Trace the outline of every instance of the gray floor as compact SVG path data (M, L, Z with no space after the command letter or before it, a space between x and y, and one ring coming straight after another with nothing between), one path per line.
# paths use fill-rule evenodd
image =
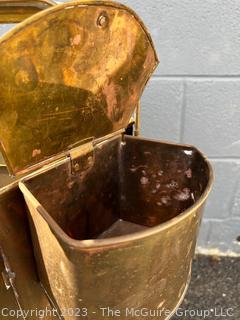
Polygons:
M236 320L240 320L240 258L231 258L225 257L221 258L217 257L198 256L194 259L192 280L188 292L184 301L180 307L177 314L172 318L175 320L183 319L188 320L192 319L197 320L201 319Z

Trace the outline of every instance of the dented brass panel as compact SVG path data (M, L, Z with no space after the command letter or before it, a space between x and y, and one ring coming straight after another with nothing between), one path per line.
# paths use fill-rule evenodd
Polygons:
M11 173L24 173L31 167L62 153L83 140L90 137L98 138L126 127L133 112L138 102L146 83L156 66L158 61L149 35L138 17L129 9L124 6L106 1L78 1L55 6L31 17L0 39L0 53L1 57L0 68L0 134L1 148L8 167Z
M0 272L6 271L2 260L5 259L9 269L13 272L14 276L11 286L8 290L0 278L0 307L2 311L6 307L6 314L11 310L18 310L29 314L25 317L20 317L27 320L38 319L37 313L30 314L31 310L49 310L44 319L48 320L59 319L56 313L52 312L52 307L41 285L37 274L33 251L32 243L29 230L26 206L22 195L16 184L12 185L0 190L0 268ZM0 317L2 319L8 319L9 317Z

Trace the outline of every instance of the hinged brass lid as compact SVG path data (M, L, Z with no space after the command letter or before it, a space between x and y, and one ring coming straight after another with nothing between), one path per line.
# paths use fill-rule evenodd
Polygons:
M127 126L129 120L139 100L146 83L158 63L151 39L144 26L137 16L129 9L122 5L107 1L78 1L58 5L37 14L23 22L6 35L0 39L0 136L1 148L10 172L15 174L27 172L37 165L47 161L71 148L89 137L99 138L116 131Z

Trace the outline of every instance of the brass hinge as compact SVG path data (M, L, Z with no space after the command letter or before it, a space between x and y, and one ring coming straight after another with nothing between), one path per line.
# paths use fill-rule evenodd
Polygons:
M93 140L89 142L88 142L70 150L69 152L69 156L71 160L71 170L72 174L74 174L80 171L84 171L91 167L92 167L94 160L94 151Z
M93 166L95 157L94 152L94 147L111 139L121 135L123 136L123 134L125 130L124 129L120 129L120 130L113 132L108 135L95 139L92 137L88 138L83 141L81 141L81 144L77 146L72 146L69 150L67 154L68 158L69 156L71 160L71 173L74 174L78 172L87 170Z

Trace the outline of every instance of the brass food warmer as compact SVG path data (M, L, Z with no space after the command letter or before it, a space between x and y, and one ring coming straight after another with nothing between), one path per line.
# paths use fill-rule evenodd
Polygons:
M151 38L141 20L132 10L118 3L107 1L78 1L55 5L49 1L1 1L0 6L1 22L22 22L0 39L0 140L1 150L10 173L18 177L0 190L0 234L1 264L3 278L0 288L0 308L27 310L42 309L57 310L56 314L46 313L44 319L79 319L80 312L84 318L93 320L104 319L101 308L109 308L121 311L120 319L129 319L134 317L125 313L126 309L137 310L167 310L153 319L169 319L183 299L189 282L192 262L204 204L212 186L212 169L206 158L194 147L150 140L125 134L125 130L135 110L137 117L136 133L139 129L139 100L146 84L158 62ZM137 319L150 319L140 314ZM66 310L75 310L75 314L69 314ZM25 314L25 319L35 319Z

